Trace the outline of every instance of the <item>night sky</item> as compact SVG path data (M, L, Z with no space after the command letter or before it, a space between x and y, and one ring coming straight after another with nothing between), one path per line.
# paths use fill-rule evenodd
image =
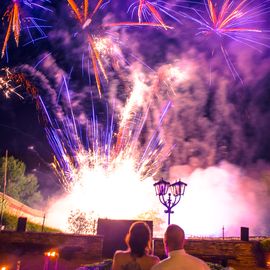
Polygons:
M166 24L174 28L166 30L154 27L100 27L104 23L138 21L137 10L127 9L134 1L109 1L99 9L91 24L83 29L75 18L66 1L53 1L43 4L48 10L25 5L24 1L19 1L22 9L21 17L31 16L45 19L38 24L48 26L43 29L47 37L28 45L29 35L25 26L21 34L19 48L15 46L13 33L8 44L8 63L5 55L1 61L1 67L8 67L14 71L23 73L38 89L48 111L54 119L61 120L68 112L68 100L62 88L64 75L67 78L75 117L82 126L92 113L92 99L95 105L95 109L101 120L106 114L106 105L118 113L129 95L131 83L135 71L140 72L145 85L150 89L153 98L141 141L141 146L145 145L151 133L158 126L159 116L165 103L169 100L173 103L160 129L160 133L165 137L166 148L171 149L171 154L164 163L161 172L169 178L173 167L181 176L181 168L207 168L216 166L225 161L250 174L253 180L260 185L261 177L259 170L268 172L270 163L270 76L269 33L265 32L242 35L241 43L226 36L219 36L212 32L204 33L199 22L189 17L199 18L198 13L210 20L202 2L167 1L164 9L160 1L148 1L161 4L159 11ZM41 189L47 197L61 188L49 164L53 161L53 153L48 142L33 99L24 89L19 88L18 92L24 96L23 100L13 94L8 100L0 92L0 155L4 155L6 149L13 155L26 163L28 172L35 172L39 179ZM99 97L91 64L87 63L88 45L86 35L88 30L95 36L102 35L109 36L121 49L121 56L114 65L106 58L106 68L109 78L107 83L101 72L102 98ZM167 72L172 66L188 71L187 77L180 81L168 77ZM269 30L270 24L266 19L269 14L259 14L250 27ZM3 42L7 24L2 24L0 33L1 47ZM31 29L34 38L40 38L40 33L35 29ZM91 1L89 10L93 10L95 1ZM263 10L267 5L266 1L261 1ZM248 42L253 36L257 44ZM148 10L147 18L151 21L152 17ZM1 7L2 17L6 7ZM226 50L227 58L223 55L222 50Z

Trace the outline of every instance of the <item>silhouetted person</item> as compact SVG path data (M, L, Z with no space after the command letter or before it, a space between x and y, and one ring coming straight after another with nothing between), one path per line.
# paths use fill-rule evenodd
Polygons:
M168 257L157 264L158 265L153 266L151 270L210 270L210 267L203 261L198 258L193 256L186 253L184 249L185 238L185 234L182 228L177 225L172 225L168 226L164 236L164 247Z
M152 241L150 228L146 223L142 222L134 222L131 226L125 240L128 247L128 249L124 251L116 251L113 259L112 270L150 270L153 266L159 262L159 258L155 256L149 254L151 249L151 241Z

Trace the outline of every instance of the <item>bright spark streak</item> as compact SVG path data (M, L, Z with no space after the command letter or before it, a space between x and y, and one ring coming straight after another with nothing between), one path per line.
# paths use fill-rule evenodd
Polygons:
M23 29L27 29L31 42L25 44L33 43L37 40L45 38L46 34L44 33L43 28L47 28L50 26L44 25L39 25L40 21L44 22L44 20L32 17L22 16L24 10L22 5L32 8L39 8L48 11L53 12L50 9L45 7L40 4L31 1L27 1L13 0L11 5L9 5L2 19L4 22L6 17L8 26L5 34L1 54L2 59L6 53L9 41L12 34L13 33L17 48L19 45L21 33ZM34 39L31 32L33 28L37 30L41 36L38 38Z
M20 18L20 11L18 3L15 1L14 0L13 6L11 10L7 10L3 17L7 16L8 20L8 26L7 31L5 36L3 45L2 49L1 58L3 58L4 57L8 42L12 32L13 32L17 47L19 45L20 33L21 29Z
M90 47L90 57L92 64L96 82L100 98L101 96L101 91L102 93L101 85L101 81L99 73L99 69L104 77L108 82L108 79L106 71L102 61L101 58L99 50L96 47L95 40L93 34L89 33L87 34L88 38L88 43ZM89 2L88 0L84 0L82 9L80 9L74 0L67 0L69 4L81 26L82 30L86 29L88 27L92 24L92 19L93 17L96 13L101 5L103 1L104 0L99 0L91 14L88 14Z
M253 27L241 27L246 24L250 23L250 16L254 17L254 11L258 13L258 9L253 10L246 10L247 6L246 4L247 0L241 1L234 9L233 4L234 3L229 0L224 1L220 12L218 12L213 3L212 0L208 0L207 7L210 18L212 25L209 25L211 29L220 35L233 32L262 32L262 30Z
M239 1L227 0L223 0L220 10L213 0L205 0L205 7L207 12L208 18L201 14L199 10L193 9L198 17L193 17L189 16L190 19L200 24L199 34L209 35L213 34L217 36L221 44L220 49L234 78L238 77L242 81L232 62L229 58L229 54L223 44L223 38L227 38L230 40L235 41L251 48L259 51L259 47L270 48L269 42L263 42L262 39L268 40L270 36L267 36L268 30L264 30L257 26L261 21L262 23L261 17L265 14L269 13L269 1L264 0L255 5L253 0L243 0Z
M122 57L121 49L120 48L111 38L105 37L96 37L95 35L94 40L95 48L103 60L107 58L113 58L115 63L116 64L117 64L116 62L120 61L120 60Z
M0 91L2 91L6 98L10 98L10 96L14 94L18 96L19 98L24 99L23 96L18 93L17 92L16 90L22 86L20 85L14 86L14 83L12 79L11 78L11 73L9 69L8 68L5 68L1 69L1 72L4 72L5 75L0 77Z
M168 27L165 23L161 15L161 13L162 13L176 21L180 22L181 21L177 18L180 14L180 16L185 16L187 15L182 12L178 12L173 9L177 7L180 5L173 5L174 8L173 7L169 5L168 7L168 2L164 1L156 1L142 0L141 0L133 2L129 7L127 11L132 13L132 17L136 11L137 9L137 15L139 23L148 22L152 21L157 23L161 25L165 30L169 28Z
M67 0L70 6L74 12L76 16L80 23L82 23L82 19L81 15L80 10L75 1L73 0ZM89 3L88 2L87 0L85 2Z
M150 11L150 12L155 20L166 29L167 29L167 27L158 11L157 10L154 6L155 5L152 5L150 1L144 0L140 0L138 10L138 15L139 23L142 23L143 12L144 14L145 10L145 9Z
M165 27L159 23L143 22L139 23L141 22L119 22L117 23L108 23L101 25L104 27L109 27L126 26L142 26L159 27ZM167 31L167 29L172 29L174 28L167 25L165 25Z
M88 0L84 0L84 19L86 22L88 17L88 13L89 5Z
M245 35L256 33L261 33L266 32L255 25L258 24L258 18L265 13L269 12L269 8L267 5L267 1L261 1L259 5L251 6L254 1L243 0L236 4L236 2L231 0L224 0L222 5L220 11L218 11L218 7L213 2L213 0L205 0L205 6L209 17L209 21L202 17L202 16L199 12L195 10L200 19L198 19L191 17L194 21L198 22L201 26L200 33L206 34L215 33L220 37L224 36L236 41L243 43L250 46L255 45L261 45L269 48L268 44L259 43L257 36L250 36L245 38L244 34Z

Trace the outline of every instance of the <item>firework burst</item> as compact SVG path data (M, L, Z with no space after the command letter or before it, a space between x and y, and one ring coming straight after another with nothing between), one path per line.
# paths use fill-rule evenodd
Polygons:
M49 27L48 25L44 25L45 20L31 16L27 16L28 10L39 9L52 12L52 11L43 4L51 2L48 0L32 1L22 0L13 0L11 4L8 7L3 16L3 21L7 23L7 29L4 38L1 54L2 59L7 52L8 43L13 32L14 37L17 47L19 46L20 38L22 30L25 30L28 34L31 41L28 43L33 43L40 39L46 38L47 36L44 31L44 29ZM39 34L39 38L34 38L32 33L32 29L35 29Z
M160 24L166 29L166 25L163 20L161 16L158 11L158 9L154 6L157 5L153 2L145 0L139 0L138 4L137 2L136 2L132 4L131 5L129 8L130 11L131 9L133 14L137 8L137 12L139 23L143 22L144 20L148 21L149 20L149 16L153 18L156 22Z
M221 6L220 6L212 0L204 0L207 16L199 10L194 10L197 16L192 17L190 16L189 18L201 25L200 26L198 34L201 34L205 36L209 36L213 35L217 37L220 43L220 49L234 78L238 77L241 80L240 76L230 58L227 50L224 45L224 40L227 39L237 42L250 47L256 50L260 50L261 47L270 48L269 41L269 30L265 30L259 26L263 23L262 17L270 12L269 1L265 0L258 2L251 0L231 1L233 0L223 0Z
M119 42L116 41L116 39L108 35L104 35L104 31L106 28L126 26L126 27L133 26L142 26L161 27L170 28L170 27L160 22L154 23L146 22L142 23L130 22L105 23L94 27L92 26L94 22L94 18L96 14L101 7L107 3L103 4L104 0L99 0L94 7L92 12L89 13L89 1L85 0L80 8L74 0L67 0L69 6L73 12L76 19L80 25L82 31L87 31L87 39L89 50L89 56L91 60L96 83L100 98L102 94L102 86L100 73L108 83L108 77L106 69L106 61L108 64L108 58L111 58L113 63L113 67L117 68L119 63L123 57L120 49ZM84 54L82 58L82 64L84 61Z
M129 7L127 12L131 12L132 16L132 18L136 12L138 19L139 23L151 21L153 21L161 25L165 30L169 28L168 27L165 23L162 14L173 19L174 20L180 23L181 22L178 17L183 15L183 17L188 16L182 10L181 12L174 10L179 7L183 8L187 8L185 6L181 5L170 5L168 2L164 1L156 1L141 0L133 2Z
M15 90L20 89L25 90L27 94L29 94L33 99L35 103L37 112L38 112L38 117L41 124L45 127L46 127L53 124L49 121L51 121L44 104L42 99L39 94L39 92L36 86L28 79L26 77L24 73L16 70L17 69L2 68L0 71L0 91L2 91L6 98L10 98L12 95L16 95L22 99L24 99L23 95L20 94Z
M141 107L137 101L143 93L138 96L138 88L135 87L121 114L122 116L118 125L115 121L113 112L111 118L108 111L105 127L100 123L93 104L92 116L85 126L81 127L75 118L74 113L71 106L69 117L65 117L63 121L47 126L46 131L48 139L55 154L55 158L54 167L60 181L66 190L72 192L73 188L85 180L85 174L101 172L104 176L110 177L117 172L118 173L127 166L137 175L137 179L142 180L155 175L168 154L164 154L163 147L163 141L160 137L159 128L153 133L145 149L140 152L140 136L146 120L149 108L142 112ZM163 110L160 120L160 126L163 118L170 106L169 102ZM67 86L66 82L67 97L71 105L70 95ZM55 121L49 120L48 123L52 123ZM44 115L48 116L48 112Z
M165 104L160 116L158 125L154 131L146 136L143 131L150 108L150 103L152 98L149 94L149 87L139 80L139 75L134 77L134 86L122 110L116 109L114 104L111 110L105 101L104 113L97 112L95 108L94 99L92 105L91 117L82 121L77 116L77 112L73 108L72 94L68 88L67 79L63 77L65 88L61 95L69 105L65 117L60 120L45 120L48 124L45 128L48 140L54 153L54 161L52 165L59 180L67 193L61 198L57 199L48 211L48 222L54 225L56 219L60 222L56 225L67 231L66 220L72 209L79 209L86 212L93 211L96 217L124 218L136 218L140 214L151 209L157 209L155 196L152 190L153 178L158 172L171 151L164 148L164 142L160 130L164 118L172 103ZM44 116L49 118L49 113L45 112ZM58 212L65 205L65 211ZM139 193L140 201L135 200ZM128 206L130 211L126 212Z
M99 94L101 97L101 81L99 73L100 71L107 82L108 80L107 73L106 73L104 65L101 58L100 46L100 42L98 43L95 42L97 39L91 30L89 32L89 28L92 24L94 15L96 14L103 2L102 0L99 0L96 4L92 12L89 14L89 1L84 0L81 9L74 0L67 0L69 6L73 12L76 19L80 25L82 31L87 30L87 40L89 47L89 54L92 64L96 82Z
M10 96L14 94L23 99L23 96L18 93L17 92L16 90L22 86L20 85L15 85L12 78L12 74L9 68L2 68L0 71L1 72L0 81L0 92L1 90L6 98L10 98Z

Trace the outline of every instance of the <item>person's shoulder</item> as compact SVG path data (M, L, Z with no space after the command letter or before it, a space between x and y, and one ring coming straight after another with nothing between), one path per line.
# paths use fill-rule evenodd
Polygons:
M199 258L189 254L185 254L189 257L190 257L193 262L195 262L203 267L204 270L208 270L208 269L210 270L210 268L205 261L204 261Z
M148 258L155 263L158 263L160 260L158 256L152 255L148 255Z
M119 258L129 256L129 252L128 251L118 250L116 252L115 250L114 257L115 258Z
M163 269L164 265L164 260L160 261L160 260L157 256L157 261L156 262L151 268L151 270L159 270Z
M160 266L159 268L160 261L159 263L155 264L151 267L151 270L159 270Z

